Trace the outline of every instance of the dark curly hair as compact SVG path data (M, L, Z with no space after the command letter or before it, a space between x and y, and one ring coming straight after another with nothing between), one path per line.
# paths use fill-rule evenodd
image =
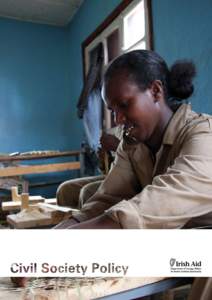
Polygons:
M128 78L137 84L139 88L143 91L150 87L154 80L159 80L162 82L165 98L168 104L171 99L177 99L179 101L186 99L192 95L194 88L192 81L194 76L196 75L196 71L194 63L192 61L186 60L176 61L170 69L170 71L166 63L163 58L159 56L156 52L148 50L135 50L124 54L115 59L109 66L104 75L104 81L106 84L108 80L115 75L126 72Z

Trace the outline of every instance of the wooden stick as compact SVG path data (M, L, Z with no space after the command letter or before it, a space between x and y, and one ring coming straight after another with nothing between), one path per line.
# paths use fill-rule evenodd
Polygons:
M78 156L80 155L80 151L65 151L63 152L45 153L46 154L39 153L41 154L30 154L20 155L10 156L8 155L0 156L0 162L18 161L27 160L32 160L41 158L53 158L57 157L74 156Z
M27 193L22 193L21 196L21 210L26 209L29 207L29 194Z
M20 201L21 199L21 197L18 193L18 187L17 186L13 186L11 189L12 197L12 201Z
M22 175L27 174L35 174L53 172L64 171L71 170L80 169L80 162L68 162L66 163L60 163L50 164L21 166L9 167L1 168L0 171L0 177L5 177Z
M105 170L105 174L108 174L109 170L109 159L108 154L105 150L104 154L104 158Z
M2 202L2 210L5 211L13 211L20 210L21 206L21 199L20 197L20 201L12 201ZM44 199L43 197L39 196L29 196L29 205L34 205L38 203L42 203L44 202L50 204L56 204L56 198L48 199Z
M76 209L75 209L67 207L60 206L48 203L47 203L43 202L45 203L40 203L37 205L41 208L49 208L62 212L66 213L69 212L77 212L80 210Z

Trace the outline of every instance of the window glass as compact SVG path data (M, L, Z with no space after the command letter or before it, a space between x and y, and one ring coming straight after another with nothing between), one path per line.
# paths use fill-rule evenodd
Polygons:
M146 41L141 41L139 42L131 47L132 48L130 48L126 51L139 50L139 49L143 50L147 49Z
M133 45L137 43L137 42L145 37L145 20L144 7L144 3L142 0L135 8L124 17L124 49L128 49Z

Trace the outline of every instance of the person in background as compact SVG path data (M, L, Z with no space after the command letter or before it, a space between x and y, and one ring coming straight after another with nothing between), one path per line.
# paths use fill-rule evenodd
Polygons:
M85 177L73 179L63 182L58 188L56 194L57 204L61 206L72 207L70 208L80 209L87 200L95 193L105 177L105 174L108 173L111 164L112 164L114 157L114 153L115 153L121 138L121 128L115 127L110 129L103 133L100 139L100 143L101 147L98 150L99 163L99 167L102 173L101 175Z

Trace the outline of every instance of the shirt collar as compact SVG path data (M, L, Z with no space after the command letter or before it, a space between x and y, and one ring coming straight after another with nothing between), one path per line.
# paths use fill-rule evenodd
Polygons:
M162 144L170 145L174 145L173 144L177 136L183 127L184 127L189 114L190 114L191 110L191 105L189 104L182 104L177 110L172 117L165 131Z

